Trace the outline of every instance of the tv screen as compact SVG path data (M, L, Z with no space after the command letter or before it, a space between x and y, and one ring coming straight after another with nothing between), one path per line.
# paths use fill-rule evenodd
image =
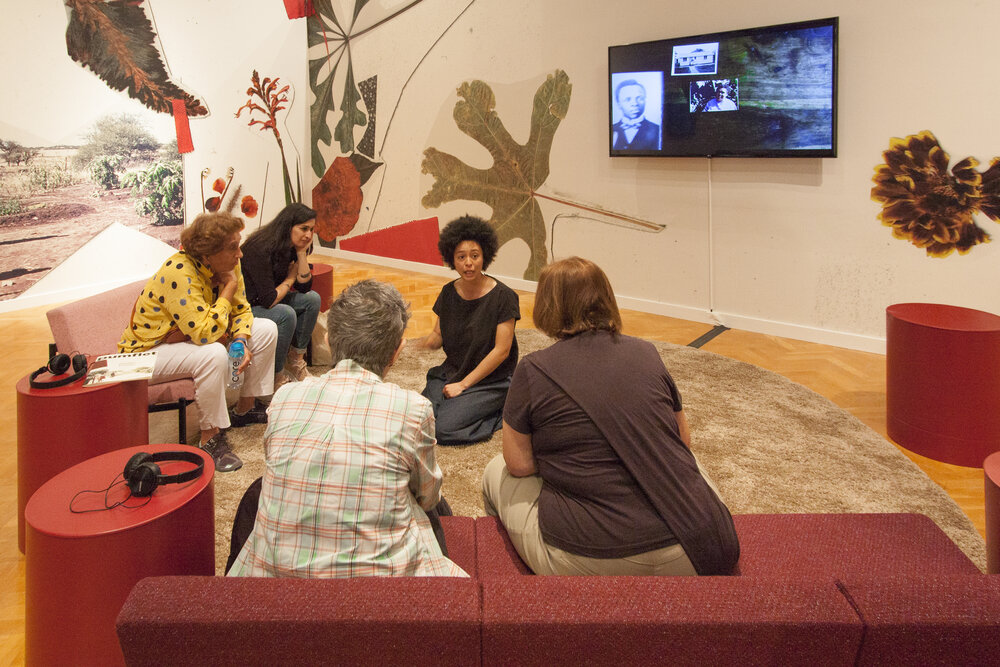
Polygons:
M610 156L713 157L836 157L837 57L838 17L609 47Z

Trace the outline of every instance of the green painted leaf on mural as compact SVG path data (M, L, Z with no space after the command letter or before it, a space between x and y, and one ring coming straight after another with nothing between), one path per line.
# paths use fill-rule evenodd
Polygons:
M354 10L353 15L353 21L356 21L360 12L365 5L370 1L368 0L357 0Z
M367 122L367 116L358 106L361 101L361 95L355 83L353 69L350 65L350 56L348 52L348 65L344 91L340 107L342 115L334 131L334 137L340 144L341 153L350 154L355 149L354 130L355 126L365 126Z
M523 145L516 142L507 131L495 110L495 95L487 83L478 80L464 83L458 89L459 100L453 114L457 127L488 150L494 161L493 166L485 170L472 168L456 157L431 147L425 150L422 171L433 176L436 181L421 201L425 207L434 208L451 201L462 200L482 201L493 209L490 225L496 229L501 245L512 239L523 238L532 252L525 274L524 279L536 280L541 269L547 263L546 234L541 211L533 196L549 175L549 156L555 131L568 110L572 88L567 73L557 69L537 90L534 97L528 141Z

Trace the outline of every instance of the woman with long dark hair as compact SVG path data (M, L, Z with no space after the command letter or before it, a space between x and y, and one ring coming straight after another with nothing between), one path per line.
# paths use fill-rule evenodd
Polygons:
M289 380L303 380L308 373L304 356L320 311L321 298L317 292L311 290L312 274L307 258L312 249L316 212L303 204L294 203L282 209L271 222L252 233L242 245L243 258L242 263L247 299L251 306L254 316L274 321L279 329L274 368L276 388Z

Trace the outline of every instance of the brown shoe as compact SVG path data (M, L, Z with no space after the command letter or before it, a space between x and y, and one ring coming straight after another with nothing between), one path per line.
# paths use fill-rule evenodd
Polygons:
M274 375L274 383L273 388L275 392L282 386L287 383L294 381L290 374L283 369Z
M291 349L287 356L284 367L284 371L297 381L301 381L305 379L309 376L308 366L305 361L304 355Z
M242 460L234 453L231 450L224 430L220 430L216 435L212 437L206 442L201 444L201 448L212 456L217 472L228 472L237 470L241 468L243 464Z

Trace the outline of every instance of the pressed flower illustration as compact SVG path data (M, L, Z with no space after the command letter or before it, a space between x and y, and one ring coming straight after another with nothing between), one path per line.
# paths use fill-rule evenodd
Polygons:
M289 104L288 93L290 86L286 85L279 88L279 78L266 77L261 80L258 72L253 70L251 80L251 86L247 89L248 101L238 109L235 115L238 119L245 109L250 116L249 126L260 125L260 131L270 130L276 139L281 157L284 188L286 205L301 201L301 185L296 161L296 187L293 186L281 136L278 126L277 115L279 111L286 110ZM255 117L254 113L263 114L263 119Z
M949 169L950 157L941 147L936 137L928 130L902 139L892 138L889 149L883 152L884 163L876 166L871 198L883 205L879 218L885 226L891 226L894 237L908 240L931 256L944 257L955 251L965 255L974 246L991 240L990 235L975 223L974 214L980 211L995 221L1000 219L1000 169L997 157L985 173L977 171L978 161L971 157L964 158Z
M227 205L223 210L223 202L232 183L235 172L234 168L228 167L225 178L216 178L212 185L212 190L219 195L204 199L204 182L210 171L207 167L201 171L201 182L203 205L203 211L216 212L224 210L231 213L234 209L238 199L240 202L241 210L244 215L251 218L257 215L259 208L255 199L252 195L241 196L243 186L237 185Z
M227 171L226 178L216 178L212 185L212 190L219 195L205 199L203 194L203 211L216 212L220 210L222 202L231 183L234 175L234 170L231 166ZM208 169L202 170L202 182L204 185L204 180L208 173Z

